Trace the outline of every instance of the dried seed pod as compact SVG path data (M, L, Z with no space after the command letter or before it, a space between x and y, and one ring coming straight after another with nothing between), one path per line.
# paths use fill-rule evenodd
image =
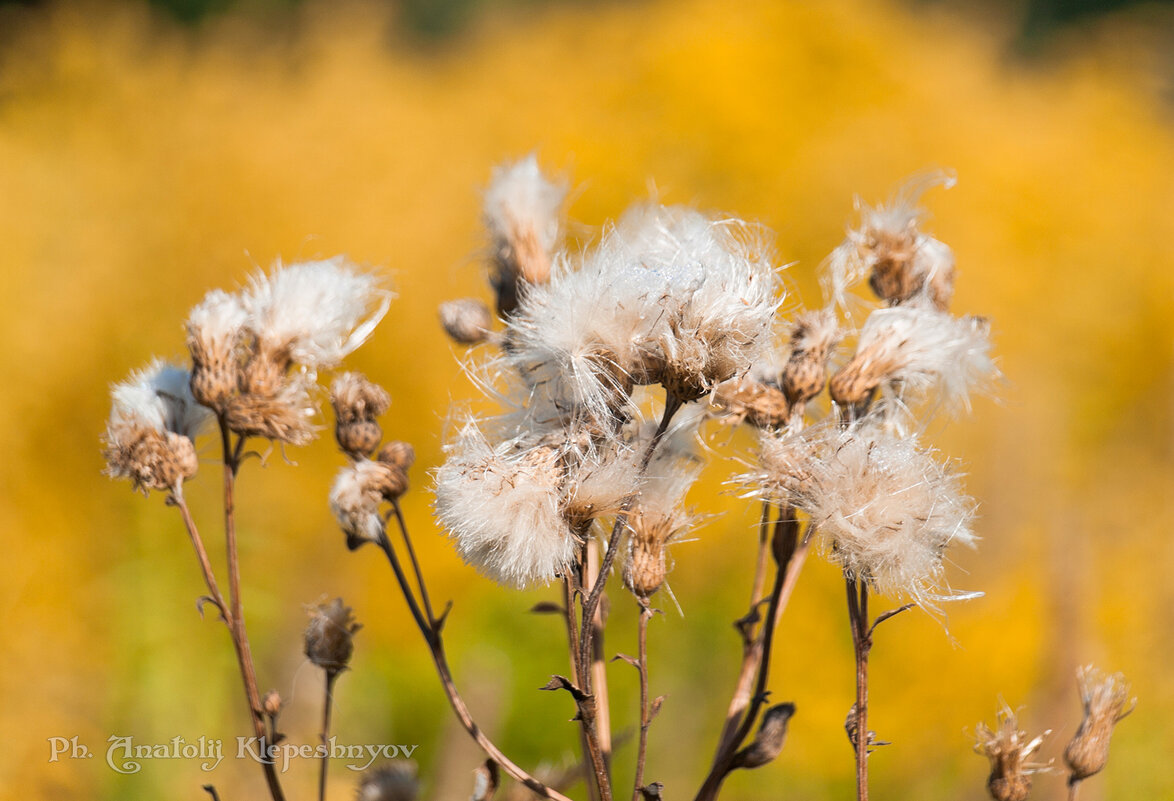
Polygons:
M384 445L380 450L377 456L377 460L397 467L406 472L414 464L415 458L414 448L411 444L403 441L391 441Z
M353 636L362 627L353 618L352 609L344 605L340 597L329 604L320 605L311 611L311 618L306 630L304 640L304 652L311 662L325 670L330 675L337 674L346 668L353 652Z
M359 373L347 372L336 378L331 387L331 400L336 416L336 439L342 450L354 459L360 459L368 456L377 448L382 437L382 430L376 418L385 413L390 404L390 397L383 388L371 382Z
M774 429L785 424L790 414L790 406L782 390L763 383L746 379L725 381L717 387L714 398L716 404L726 410L732 423L739 423L744 421L757 428Z
M203 301L192 310L186 325L188 347L193 363L190 385L193 397L201 404L222 412L241 381L239 348L247 315L239 297L214 289L206 295Z
M839 339L839 331L834 313L830 310L806 311L796 318L791 335L791 352L782 374L782 387L788 402L794 406L804 404L821 393L827 380L827 362L832 350Z
M1082 667L1077 672L1078 683L1084 712L1084 717L1075 735L1066 748L1064 759L1070 770L1069 783L1073 784L1100 772L1107 763L1111 736L1116 725L1134 710L1137 698L1129 699L1129 685L1121 673L1106 674L1090 665Z
M649 515L637 508L628 516L629 540L629 552L624 567L624 581L629 590L641 599L648 599L657 592L665 580L667 573L665 546L677 529L673 520L659 515Z
M450 338L459 344L472 345L485 341L489 337L492 323L492 316L487 306L478 300L471 297L443 302L438 309L443 328Z

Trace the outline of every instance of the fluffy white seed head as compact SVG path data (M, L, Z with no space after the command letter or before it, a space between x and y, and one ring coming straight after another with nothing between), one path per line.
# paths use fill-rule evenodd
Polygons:
M966 597L941 590L944 553L951 544L973 545L976 539L970 528L975 504L961 492L960 480L909 438L892 436L872 427L845 430L824 426L776 438L764 437L763 460L767 475L761 476L771 498L806 512L822 539L827 556L851 576L868 581L874 589L886 595L911 598L930 609L935 601Z
M909 306L873 310L861 331L854 357L832 380L832 396L841 403L858 403L866 399L875 388L885 385L889 391L901 398L931 395L952 409L968 409L971 391L988 386L998 374L990 355L989 325L985 319L971 316L960 318L932 309Z
M115 385L112 390L112 409L103 438L106 473L112 477L130 479L135 487L145 490L176 490L183 481L195 475L199 465L193 441L211 413L195 401L190 392L190 374L184 369L156 360L144 369L134 372L127 381Z
M454 441L445 447L446 461L436 472L436 508L438 519L448 532L463 559L491 579L508 586L523 587L537 583L548 583L573 562L579 541L562 514L560 449L528 437L492 445L476 422L468 422Z
M598 247L584 256L578 271L565 259L557 264L549 284L535 287L525 296L508 334L510 362L522 372L533 392L548 397L555 406L581 409L600 420L625 401L632 385L658 383L688 400L710 391L717 383L744 373L767 348L778 303L776 279L762 232L736 220L711 220L691 209L637 206L605 233Z
M327 260L282 266L280 262L267 274L256 274L243 294L242 302L247 314L247 329L258 339L258 350L286 354L289 360L312 370L334 366L366 340L386 312L392 296L389 291L379 289L377 277L359 271L342 256Z
M861 219L859 226L848 230L846 237L827 260L822 278L827 295L842 306L850 288L867 276L877 295L892 305L911 304L946 309L953 293L954 257L948 246L918 229L925 212L918 205L923 192L937 184L950 188L956 180L950 172L931 171L913 177L895 193L889 202L872 208L856 200Z
M381 462L363 459L346 466L340 470L331 488L329 499L331 511L347 538L348 545L352 550L365 542L379 542L384 530L384 524L380 509L389 477L389 467Z
M186 325L187 345L192 357L193 367L191 382L193 394L199 402L219 411L223 410L240 382L240 368L243 357L240 348L248 315L239 296L214 289L190 312Z
M539 248L549 254L558 246L560 235L560 211L568 190L564 183L552 181L544 175L535 156L531 154L517 162L503 165L495 169L490 184L485 191L483 212L486 226L497 241L508 245L526 237L532 237Z

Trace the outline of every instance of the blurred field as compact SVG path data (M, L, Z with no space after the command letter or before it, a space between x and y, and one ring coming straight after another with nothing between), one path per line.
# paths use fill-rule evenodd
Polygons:
M920 613L886 624L874 653L872 726L895 744L873 756L874 798L982 799L987 765L970 752L970 731L1005 697L1031 730L1058 729L1044 756L1058 755L1079 719L1072 670L1089 660L1132 679L1140 707L1118 730L1107 774L1088 782L1081 799L1171 797L1173 748L1174 565L1174 120L1162 94L1171 68L1146 41L1171 16L1151 7L1069 36L1051 57L1025 66L1006 57L1003 31L938 9L846 0L820 4L678 2L525 9L487 16L459 38L428 49L407 46L385 14L360 4L311 3L280 24L228 16L185 30L132 6L63 6L7 16L0 56L0 321L6 384L0 394L0 526L4 539L1 730L0 787L10 798L203 798L198 763L149 761L138 776L120 776L101 764L107 736L128 733L145 742L242 734L245 721L227 636L193 612L199 576L175 513L102 478L98 439L108 408L107 386L156 355L183 356L182 320L208 287L235 287L256 264L343 253L384 273L401 296L371 342L350 362L392 390L390 435L414 441L420 456L407 509L440 598L457 599L448 632L456 671L491 729L522 765L567 752L575 738L563 700L532 691L566 665L558 623L524 614L544 593L511 594L472 576L430 526L427 469L436 464L449 403L475 397L434 317L438 301L483 290L477 193L496 161L534 151L580 187L571 210L581 238L654 185L665 200L737 212L773 227L796 297L816 302L814 267L841 238L854 194L878 201L904 176L929 165L953 166L960 185L927 196L937 236L955 247L961 272L956 309L991 316L1006 381L995 402L979 401L973 418L933 432L936 444L962 460L982 509L980 552L958 554L954 586L986 590L986 598L949 609L950 636ZM312 742L320 681L301 656L302 604L342 594L364 623L353 672L339 680L336 730L349 742L416 743L428 797L466 797L473 757L454 732L422 647L373 552L345 553L324 499L340 457L326 441L248 467L241 486L247 612L262 681L293 701L285 729L297 742ZM705 506L725 511L678 552L672 586L684 610L653 625L653 692L670 696L653 730L649 774L682 799L700 780L733 677L738 645L728 622L743 613L755 510L717 490L731 463L716 464ZM726 798L848 798L852 766L841 725L851 699L851 651L837 574L814 563L788 612L773 688L800 709L778 763L729 780ZM257 796L256 767L228 758L211 777L226 800ZM215 542L215 456L206 446L207 469L189 489ZM98 757L48 765L47 737L78 735ZM616 669L614 716L631 725L636 683ZM618 597L611 651L636 647ZM292 797L309 797L315 776L305 767L286 779ZM348 798L351 777L334 768L333 798ZM1042 777L1038 797L1059 797L1062 779Z

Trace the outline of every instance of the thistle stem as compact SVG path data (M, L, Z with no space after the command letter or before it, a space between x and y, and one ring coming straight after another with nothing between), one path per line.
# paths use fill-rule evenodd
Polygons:
M321 738L323 749L320 766L318 793L318 801L325 801L326 793L326 784L329 756L328 748L333 700L333 688L338 672L327 670L325 681L325 695L323 705L323 717Z
M453 679L444 649L441 628L442 621L422 612L398 557L388 538L385 531L379 540L380 548L388 559L409 610L429 649L442 687L453 710L461 724L487 755L509 775L540 797L560 801L572 801L568 797L545 785L510 760L484 733L473 718ZM397 520L405 542L410 542L410 537L405 523L401 515Z
M230 630L245 690L254 731L259 741L264 745L268 744L258 688L255 669L245 625L240 586L240 572L235 523L234 485L243 447L243 439L238 439L234 450L230 431L222 415L218 420L220 428L224 463L223 480L225 537L229 579ZM273 801L284 801L284 794L280 785L275 765L269 760L261 760L269 791Z
M867 582L846 576L846 589L850 623L856 662L855 749L857 790L857 801L868 801L868 776L867 763L869 740L867 724L868 686L868 657L872 644L868 613L868 591Z
M781 510L774 526L773 540L785 539L787 543L776 556L779 562L765 620L755 636L745 635L743 663L738 684L729 706L726 720L710 770L694 801L714 801L725 777L733 768L733 761L738 749L749 734L765 701L774 633L792 594L805 561L815 529L810 524L801 540L797 538L797 523L791 516L791 510ZM755 690L750 692L752 682Z

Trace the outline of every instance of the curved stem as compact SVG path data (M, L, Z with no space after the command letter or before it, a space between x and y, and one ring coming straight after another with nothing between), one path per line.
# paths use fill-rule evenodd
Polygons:
M429 649L443 689L456 716L466 730L483 751L509 775L539 796L556 801L572 801L568 797L548 787L511 761L484 733L476 723L455 685L447 662L440 630L436 620L425 618L415 597L399 559L385 533L378 543L389 561L411 613ZM406 526L401 527L405 540L409 538Z
M182 492L182 487L178 486L172 493L169 500L171 504L176 506L180 513L198 559L206 586L209 592L211 600L217 605L221 618L229 629L231 635L233 630L231 613L218 586L206 549Z

